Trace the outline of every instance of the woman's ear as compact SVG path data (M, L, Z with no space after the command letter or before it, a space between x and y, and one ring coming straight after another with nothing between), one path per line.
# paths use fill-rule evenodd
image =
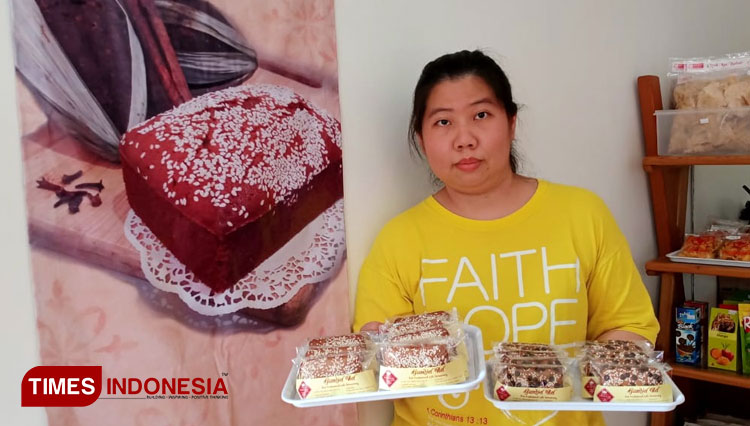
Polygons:
M510 123L510 127L509 131L510 135L510 141L515 140L515 133L516 127L517 115L515 115L511 118Z

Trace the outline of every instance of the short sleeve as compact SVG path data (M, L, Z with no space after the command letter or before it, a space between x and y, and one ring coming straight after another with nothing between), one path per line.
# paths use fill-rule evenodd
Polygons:
M609 330L627 331L638 334L653 343L659 331L659 325L655 315L649 295L634 262L626 240L606 206L600 201L598 224L598 239L599 249L596 263L587 285L589 310L588 315L587 340L593 340Z

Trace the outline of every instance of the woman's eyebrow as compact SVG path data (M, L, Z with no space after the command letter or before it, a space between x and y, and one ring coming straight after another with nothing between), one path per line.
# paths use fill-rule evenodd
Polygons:
M491 98L487 97L488 98L483 98L479 100L475 101L470 104L472 106L484 103L495 104L497 103Z
M428 113L426 115L427 119L428 118L438 113L445 112L452 112L453 110L452 108L448 108L442 107L443 108L438 107L440 108L434 108L428 111Z

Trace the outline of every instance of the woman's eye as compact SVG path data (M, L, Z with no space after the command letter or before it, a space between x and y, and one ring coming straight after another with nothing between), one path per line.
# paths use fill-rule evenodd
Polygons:
M439 126L446 126L450 124L449 120L445 119L440 119L442 120L439 120L435 123Z
M485 111L483 111L476 114L475 118L479 119L483 119L487 117L488 115L489 114Z

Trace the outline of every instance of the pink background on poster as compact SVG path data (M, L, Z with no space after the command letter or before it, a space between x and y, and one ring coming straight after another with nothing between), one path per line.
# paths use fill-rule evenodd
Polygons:
M193 314L176 296L160 292L142 279L134 262L116 258L119 251L132 249L118 241L128 206L116 184L102 191L103 206L96 209L83 207L81 213L71 217L64 208L52 209L54 194L35 189L34 181L44 174L55 178L82 168L88 181L117 178L120 169L84 151L70 136L47 124L46 118L19 80L19 105L22 124L26 194L32 244L31 252L42 363L46 365L103 365L104 377L214 377L227 372L230 400L100 400L86 408L48 408L49 425L174 425L279 424L312 425L356 424L356 407L352 404L300 410L280 401L281 388L289 370L295 347L311 336L348 332L348 286L344 265L332 281L319 285L317 298L304 323L293 329L250 326L235 318L233 326L211 327L212 319ZM336 85L336 47L332 0L252 1L211 0L237 26L257 53L262 65L248 82L287 85L339 118ZM89 250L54 250L59 244L35 244L35 234L55 234L58 226L64 239L81 238L74 243L88 244ZM264 62L323 80L323 88L315 89L264 69Z

